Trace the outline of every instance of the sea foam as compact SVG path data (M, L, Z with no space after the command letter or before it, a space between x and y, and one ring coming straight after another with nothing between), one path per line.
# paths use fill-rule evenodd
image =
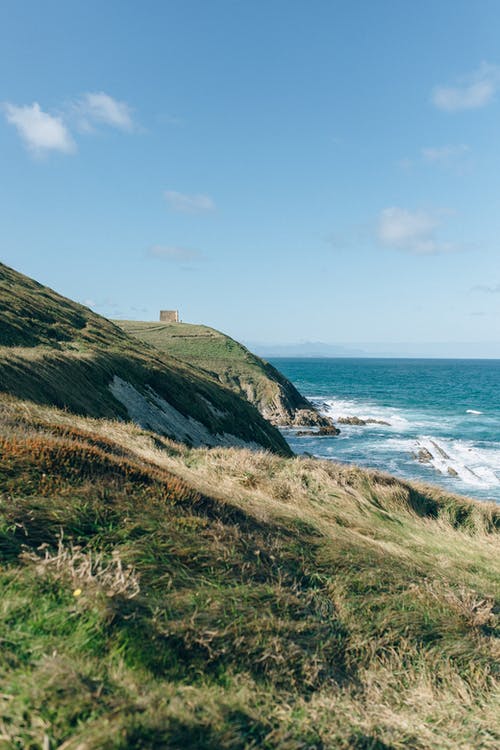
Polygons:
M337 437L287 436L294 450L307 452L337 461L388 471L398 476L438 484L450 491L470 493L479 498L500 500L500 403L498 399L498 383L500 379L500 362L472 361L360 360L291 361L284 370L321 412L338 421L342 417L357 417L361 420L378 420L389 424L339 424L341 432Z

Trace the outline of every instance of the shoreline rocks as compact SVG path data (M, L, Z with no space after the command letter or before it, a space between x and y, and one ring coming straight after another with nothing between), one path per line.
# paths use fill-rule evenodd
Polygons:
M340 434L340 430L332 423L331 425L319 427L319 429L315 430L299 430L296 434L299 436L315 436L319 437L324 436L335 436Z
M417 453L412 452L412 457L420 462L420 463L431 464L436 457L425 447L420 447ZM435 441L431 440L430 442L435 449L438 456L446 460L451 460L450 457ZM456 469L449 465L446 468L446 473L451 477L458 477L459 475ZM442 470L435 466L432 467L439 473L444 473L444 467ZM466 468L474 474L467 466Z
M296 410L293 419L292 426L302 426L309 427L316 426L320 428L328 428L334 426L334 424L331 418L322 414L314 409L309 409L301 408Z
M364 426L370 424L376 424L386 426L391 426L390 423L383 420L379 420L370 418L365 420L356 416L347 416L345 417L340 417L337 419L337 423L346 425L359 426Z
M420 448L417 453L412 453L413 457L417 459L421 463L428 463L433 460L433 456L430 451L426 448Z

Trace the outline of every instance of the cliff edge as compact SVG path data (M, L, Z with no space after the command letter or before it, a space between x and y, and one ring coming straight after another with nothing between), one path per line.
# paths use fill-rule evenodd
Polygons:
M293 384L272 365L251 352L244 346L225 334L208 326L179 323L124 321L116 320L117 324L128 334L155 347L161 351L203 370L215 377L224 385L256 406L263 417L274 425L285 426L307 426L330 427L334 424L329 418L320 414L311 403L300 394Z
M234 446L268 450L284 455L291 455L291 450L282 435L245 399L223 387L215 377L142 342L103 317L0 263L0 391L19 398L64 409L79 415L133 421L145 428L193 446Z

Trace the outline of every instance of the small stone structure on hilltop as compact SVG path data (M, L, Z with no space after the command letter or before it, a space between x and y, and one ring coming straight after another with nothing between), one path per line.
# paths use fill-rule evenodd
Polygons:
M160 322L176 323L180 322L178 310L160 310Z

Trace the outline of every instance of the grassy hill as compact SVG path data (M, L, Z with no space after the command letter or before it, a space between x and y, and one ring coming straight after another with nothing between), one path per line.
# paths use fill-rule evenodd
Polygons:
M173 749L362 750L494 750L500 745L498 689L500 556L498 508L401 482L390 477L321 461L231 449L192 449L126 422L92 419L3 395L0 406L0 748L79 750Z
M309 425L328 426L332 424L330 419L319 414L308 400L300 394L290 381L270 364L253 354L245 347L225 334L206 326L181 323L163 323L132 321L114 321L127 333L187 363L202 369L214 376L223 384L255 405L266 419L277 425Z
M443 490L403 482L386 475L308 458L290 457L279 433L249 403L219 383L206 367L203 371L136 339L110 322L5 267L0 265L0 750L477 750L496 750L500 745L500 508L447 494ZM266 446L275 452L235 447L202 447L217 441Z
M109 321L0 263L0 391L37 402L58 406L79 414L134 420L161 433L194 444L252 445L290 455L290 450L279 432L262 418L255 408L220 384L216 378L130 336Z

